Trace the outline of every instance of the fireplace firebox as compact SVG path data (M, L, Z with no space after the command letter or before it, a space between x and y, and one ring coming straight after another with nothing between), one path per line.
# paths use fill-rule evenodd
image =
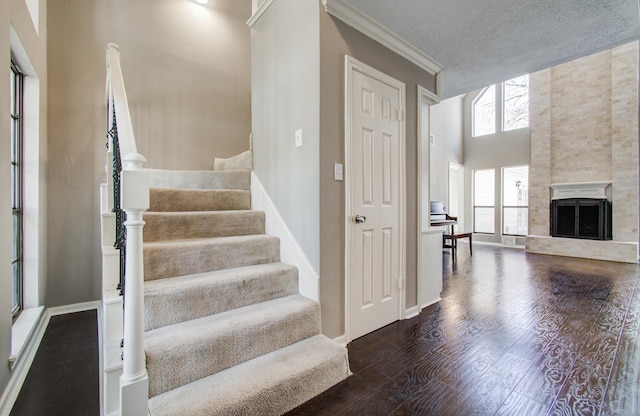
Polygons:
M599 240L612 240L612 205L610 201L606 199L574 198L572 199L560 199L552 200L551 209L551 236L558 237Z

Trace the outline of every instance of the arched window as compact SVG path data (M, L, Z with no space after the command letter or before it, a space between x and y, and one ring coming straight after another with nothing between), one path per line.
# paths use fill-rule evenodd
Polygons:
M496 102L495 85L486 88L476 99L473 104L473 136L476 137L495 133Z
M484 89L472 103L472 125L473 137L485 136L496 133L496 125L504 132L529 127L529 75L524 75L501 83L492 85ZM497 97L501 97L498 101Z

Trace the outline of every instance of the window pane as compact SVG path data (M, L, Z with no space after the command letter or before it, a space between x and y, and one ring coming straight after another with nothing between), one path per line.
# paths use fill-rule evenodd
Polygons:
M20 309L21 305L21 301L20 288L19 286L13 285L12 296L12 312L14 312L19 309ZM19 263L15 262L17 263L13 263L13 275L15 276L20 274L19 267L20 267Z
M473 137L496 133L495 132L495 85L492 85L485 90L475 102L473 108L473 120L474 130Z
M529 125L529 76L526 75L504 82L503 87L503 94L504 98L503 107L503 130L506 131L528 127Z
M528 235L528 208L521 208L505 207L503 211L503 234L516 235Z
M10 166L11 194L11 206L13 214L12 235L13 239L12 258L12 267L13 271L11 284L12 298L12 314L15 318L22 308L23 235L22 218L23 196L22 188L23 178L22 162L21 158L23 149L22 134L22 121L23 77L12 61L11 67L10 90L11 112L9 116L11 120L10 137L10 147L11 153L9 158Z
M474 206L495 206L495 173L494 169L488 169L486 170L480 170L474 171Z
M520 166L518 167L509 167L503 168L503 206L528 206L528 166Z
M493 234L495 231L495 211L494 207L474 207L474 232L481 233L489 233Z
M491 233L495 233L495 173L494 169L474 171L474 232Z

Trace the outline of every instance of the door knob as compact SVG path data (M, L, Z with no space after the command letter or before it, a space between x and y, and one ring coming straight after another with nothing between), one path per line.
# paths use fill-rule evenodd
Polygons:
M361 224L365 222L366 222L366 217L358 214L358 215L355 216L355 223L357 224Z

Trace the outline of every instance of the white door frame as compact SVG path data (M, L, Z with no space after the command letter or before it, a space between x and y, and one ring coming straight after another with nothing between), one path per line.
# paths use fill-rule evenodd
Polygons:
M430 228L430 114L430 106L437 104L441 101L438 96L420 85L417 85L417 137L418 161L417 165L418 169L417 176L417 210L418 214L417 233L417 284L416 288L417 292L417 298L418 314L422 306L424 301L422 297L423 282L424 276L422 276L422 234L423 230ZM426 171L426 179L423 177ZM423 186L422 180L426 182Z
M400 270L399 283L399 306L396 319L403 319L405 314L406 292L406 211L405 203L406 195L406 124L405 120L406 108L406 89L405 84L345 54L345 169L344 173L345 183L345 337L347 343L351 341L351 307L350 303L351 295L351 279L350 264L351 254L350 245L351 241L349 229L352 220L351 215L351 168L350 164L352 151L351 146L351 134L352 116L351 111L353 76L353 72L357 71L374 79L398 89L401 96L399 101L400 109L399 121L400 125L399 144L400 165L399 170L399 199L398 203L399 217L399 254L398 258Z

